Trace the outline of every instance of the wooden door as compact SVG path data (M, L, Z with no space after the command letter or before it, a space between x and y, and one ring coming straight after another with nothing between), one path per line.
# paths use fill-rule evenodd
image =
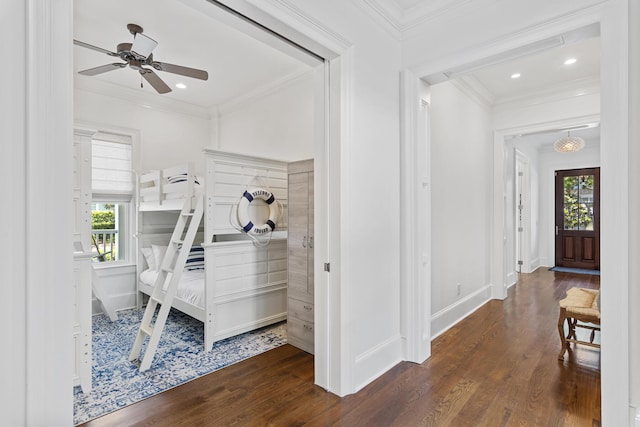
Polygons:
M313 247L313 237L308 230L313 227L312 209L310 209L309 200L313 198L313 176L307 172L289 174L288 214L288 249L289 291L290 295L308 302L310 293L309 285L313 283L313 258L309 264L309 258L314 253L308 249Z
M560 170L555 172L556 176L555 183L555 266L599 270L599 245L600 229L599 225L600 189L600 168L590 168L586 169Z

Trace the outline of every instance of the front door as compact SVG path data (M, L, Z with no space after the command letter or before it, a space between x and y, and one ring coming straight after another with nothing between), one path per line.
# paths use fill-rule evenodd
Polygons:
M599 201L600 189L599 168L590 168L588 169L560 170L555 172L555 225L555 262L556 266L599 270Z

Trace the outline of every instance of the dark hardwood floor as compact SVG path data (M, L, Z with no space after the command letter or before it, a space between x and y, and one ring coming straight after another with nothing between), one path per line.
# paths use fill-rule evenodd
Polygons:
M356 394L340 398L313 385L313 356L287 345L226 368L87 423L87 427L112 426L446 426L600 426L600 355L598 349L581 346L566 354L564 362L556 360L561 345L556 326L559 312L558 302L572 286L599 288L599 276L549 272L545 267L531 274L523 274L505 301L492 300L432 342L432 357L421 365L402 362Z

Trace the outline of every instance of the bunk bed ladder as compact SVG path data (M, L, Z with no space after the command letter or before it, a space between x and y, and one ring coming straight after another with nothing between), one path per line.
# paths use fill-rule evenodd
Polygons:
M129 357L129 361L140 360L140 372L150 368L155 353L175 295L191 246L192 246L202 218L204 201L202 194L198 194L193 198L187 198L181 211L165 255L158 273L153 290L149 299L134 343ZM147 337L149 338L144 353L141 359L142 347ZM163 290L164 284L168 281L167 290ZM197 199L194 209L192 199Z

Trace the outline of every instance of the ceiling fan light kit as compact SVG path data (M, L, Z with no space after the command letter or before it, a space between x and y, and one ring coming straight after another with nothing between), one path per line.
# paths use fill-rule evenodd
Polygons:
M127 24L128 31L135 37L133 43L121 43L117 45L117 52L113 52L78 40L74 40L74 44L79 46L97 51L115 57L119 57L125 63L114 63L79 71L80 75L93 76L128 66L132 69L138 71L145 80L160 94L171 92L171 88L154 72L154 70L172 73L201 80L208 80L208 75L207 71L188 67L155 61L152 52L158 44L155 40L143 34L143 28L136 24Z

